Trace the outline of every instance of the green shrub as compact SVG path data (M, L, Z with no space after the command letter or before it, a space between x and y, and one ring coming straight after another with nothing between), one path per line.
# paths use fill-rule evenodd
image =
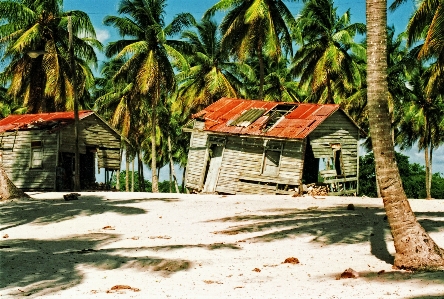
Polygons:
M417 163L410 164L408 156L396 152L396 159L400 173L404 189L405 192L408 198L426 198L425 183L425 173L424 166ZM370 197L376 197L377 195L374 157L373 153L368 153L368 154L360 157L359 168L359 194L360 196L364 195ZM434 173L432 179L432 183L431 194L433 198L437 198L444 199L444 178L442 178L440 173Z

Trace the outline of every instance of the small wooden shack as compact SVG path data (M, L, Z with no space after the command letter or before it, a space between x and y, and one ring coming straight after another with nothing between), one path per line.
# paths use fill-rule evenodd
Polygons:
M52 113L12 115L0 120L0 162L11 180L17 187L25 191L44 190L72 190L75 164L74 112L57 112ZM111 127L93 111L79 111L79 120L80 183L82 190L94 187L96 180L95 176L96 166L104 169L106 173L120 168L120 159L121 137L117 131Z
M186 172L186 187L198 192L229 194L292 194L302 191L302 185L321 182L327 187L330 195L350 194L358 192L359 151L359 142L362 132L352 119L338 105L332 104L323 105L302 103L268 102L253 100L223 98L192 116L193 120L184 130L191 133L191 137Z

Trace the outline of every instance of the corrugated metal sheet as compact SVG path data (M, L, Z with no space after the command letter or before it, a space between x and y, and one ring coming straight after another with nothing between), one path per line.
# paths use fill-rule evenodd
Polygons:
M234 134L262 136L295 139L303 139L309 135L314 129L333 113L339 109L339 105L333 104L327 104L325 105L302 103L267 102L255 100L248 100L223 98L192 116L195 118L203 119L205 122L205 131ZM269 118L270 112L280 105L293 105L294 107L268 130L264 130ZM249 125L244 127L242 126L230 125L244 114L251 109L265 109L264 114L256 119Z
M15 115L11 115L1 120L0 121L0 133L8 131L22 130L41 129L43 128L52 129L59 126L69 124L74 122L74 112L73 111L69 112L61 112L47 113L33 114ZM95 112L88 110L83 111L79 111L79 119L82 119L94 113Z

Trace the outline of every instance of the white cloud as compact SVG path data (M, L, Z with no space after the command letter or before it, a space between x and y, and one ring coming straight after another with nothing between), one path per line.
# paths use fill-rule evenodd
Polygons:
M102 43L103 43L110 38L110 32L108 30L100 29L96 29L96 34L97 40L98 40Z

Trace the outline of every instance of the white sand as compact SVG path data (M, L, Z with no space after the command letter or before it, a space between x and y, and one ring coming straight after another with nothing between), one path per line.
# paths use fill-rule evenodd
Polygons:
M61 298L444 298L444 273L414 273L392 270L393 243L384 216L381 199L340 197L240 196L153 194L147 193L81 193L79 200L63 201L63 193L30 193L32 199L0 203L0 231L0 298L28 297ZM412 200L411 204L417 216L438 244L444 248L444 200ZM360 273L358 278L336 279L348 267ZM299 264L283 263L289 257L298 258ZM133 289L111 290L116 285L128 286ZM349 203L355 204L355 210L346 210Z

